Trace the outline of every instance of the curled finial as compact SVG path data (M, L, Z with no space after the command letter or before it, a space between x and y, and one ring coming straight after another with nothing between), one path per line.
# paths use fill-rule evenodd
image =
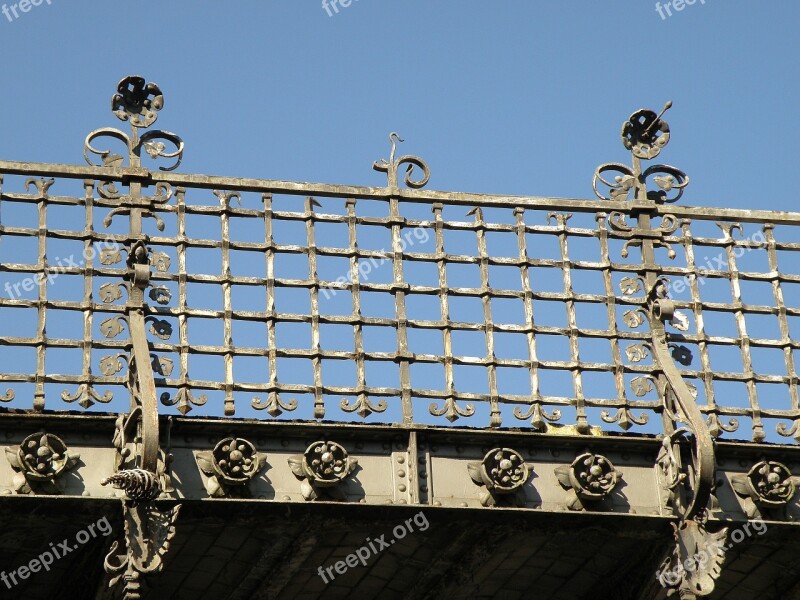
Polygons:
M397 132L392 132L389 136L391 147L390 157L388 161L384 159L377 161L373 164L373 169L377 171L386 172L388 177L388 187L394 189L398 189L398 169L400 165L407 164L406 174L404 179L405 185L416 190L423 187L429 182L430 170L427 164L419 157L411 155L405 155L395 159L397 142L402 142L404 141ZM419 167L422 171L422 179L412 179L412 173L415 167Z

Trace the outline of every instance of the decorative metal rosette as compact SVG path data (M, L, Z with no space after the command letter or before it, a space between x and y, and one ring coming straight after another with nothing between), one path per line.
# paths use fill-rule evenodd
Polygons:
M481 464L481 475L485 485L498 493L511 493L520 488L527 480L529 476L529 470L522 456L514 450L506 448L497 448L487 453Z
M224 486L243 486L256 477L265 464L265 454L259 453L253 443L243 438L228 437L218 442L213 450L198 453L196 459L200 470L207 476L206 485L207 492L212 496L224 496L230 491Z
M556 476L562 486L569 491L567 505L570 510L581 510L585 508L583 501L600 501L607 497L616 486L620 478L620 474L609 460L604 456L587 452L579 456L568 466L560 466L555 469Z
M164 99L160 88L154 82L147 83L142 76L128 76L120 81L117 88L117 92L112 98L112 112L122 121L129 121L136 127L147 128L157 120L157 112L164 107Z
M243 484L255 477L260 467L260 460L255 446L248 440L241 438L226 438L218 443L213 450L213 465L215 473L228 484Z
M758 512L757 507L768 509L783 507L793 499L797 490L797 480L786 465L775 461L761 461L753 466L746 475L736 475L731 478L732 487L737 494L746 499L745 509L749 516L756 516Z
M308 479L317 486L325 487L335 485L345 479L352 470L351 461L344 447L335 442L327 441L319 441L310 445L303 455L303 470Z
M608 495L616 486L618 479L618 474L610 461L601 455L586 453L577 458L572 464L569 473L571 483L581 496L587 499L601 499Z
M41 480L47 480L56 477L68 468L69 458L66 445L60 438L52 434L36 433L26 438L20 446L17 453L19 461L28 477Z
M628 120L623 125L621 134L623 143L626 149L630 150L636 157L649 160L655 158L668 143L670 139L670 127L661 117L672 106L672 102L668 102L660 114L648 109L642 109L634 112Z
M70 469L78 462L80 455L71 453L62 439L55 435L42 432L37 432L25 438L20 445L6 448L6 455L9 462L16 473L14 477L14 489L20 493L30 493L34 491L30 485L45 484L43 488L39 487L38 491L45 493L58 493L62 489L53 489L52 485L56 483L56 479L66 471Z

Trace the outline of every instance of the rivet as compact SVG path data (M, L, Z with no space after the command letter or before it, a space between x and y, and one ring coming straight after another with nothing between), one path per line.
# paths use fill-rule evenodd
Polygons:
M434 445L432 445L431 448L432 451L434 452L438 451L438 446Z
M401 484L398 486L398 490L401 492L405 492L407 489L406 485L405 484Z
M407 504L407 500L404 499L400 499L398 503L401 504Z
M282 500L287 502L292 500L291 499L290 496L286 495L285 494L282 498Z
M464 452L464 448L461 446L456 446L456 452L460 454L461 454Z
M427 472L424 470L423 470L419 472L419 476L422 478L426 478L427 476Z
M419 463L421 464L425 464L426 462L426 458L424 457L420 457L418 460Z
M364 445L364 443L359 441L360 442L356 442L355 447L358 449L363 449Z
M266 496L264 495L260 495L259 494L258 499L262 500L266 500Z
M265 438L258 438L256 443L257 443L258 446L263 446L267 443L266 442Z
M435 501L434 500L433 505L438 507L442 506L441 502L439 501Z
M427 492L428 490L428 486L426 485L423 485L419 487L422 492Z
M464 507L468 507L468 504L465 502L463 502L459 504L461 505L459 506Z
M400 478L404 478L406 475L405 471L401 469L399 470L398 470L397 474Z
M187 436L189 435L185 436L184 437L185 442L190 443L194 441L194 440L193 436Z
M289 445L289 441L285 439L281 439L281 441L280 442L282 447L286 447Z
M359 498L359 503L366 503L366 499L365 498L361 498L360 500Z
M401 455L397 457L397 462L401 464L403 464L405 461L405 457Z

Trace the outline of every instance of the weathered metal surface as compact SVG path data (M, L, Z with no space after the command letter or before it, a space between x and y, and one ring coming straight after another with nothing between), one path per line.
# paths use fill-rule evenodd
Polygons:
M593 184L598 201L424 191L432 171L418 155L396 156L397 133L390 134L391 155L372 166L387 176L387 187L376 188L174 174L186 149L176 133L151 129L165 103L160 87L133 76L122 80L111 102L115 116L131 123L131 134L105 127L88 134L85 145L86 167L0 161L0 203L14 206L12 223L0 223L1 243L19 248L20 261L0 263L6 295L0 297L0 345L19 352L0 375L9 409L0 414L8 461L0 463L0 490L38 502L50 495L122 501L126 530L105 566L128 600L145 597L142 575L162 570L179 508L202 502L335 506L382 505L490 511L513 518L520 514L650 517L675 525L674 549L662 567L678 574L664 584L687 598L712 595L725 552L691 574L677 568L699 549L727 539L723 524L765 518L784 529L799 518L793 446L768 447L777 435L800 440L800 399L791 326L800 315L797 292L800 214L674 206L687 189L690 177L672 165L641 166L660 155L672 136L663 111L638 110L623 124L622 137L633 164L608 163L597 168ZM430 597L454 587L434 586L430 574L407 597ZM76 278L82 292L70 295L58 287L57 277ZM296 545L298 566L315 548L313 536ZM289 588L283 575L261 590L266 598ZM124 145L122 155L98 147L102 137ZM62 352L79 357L79 368L60 369ZM474 540L464 533L447 550L455 554ZM52 416L51 411L82 407L82 417ZM89 413L106 405L119 414L111 419ZM727 444L721 440L745 434L751 443ZM193 413L238 419L191 419ZM159 170L144 165L167 160Z

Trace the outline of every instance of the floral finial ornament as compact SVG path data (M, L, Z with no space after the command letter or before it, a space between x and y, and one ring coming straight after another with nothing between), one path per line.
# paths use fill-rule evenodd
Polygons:
M117 88L117 92L112 98L112 111L121 121L129 121L134 127L147 128L157 120L157 112L164 107L164 99L160 88L154 82L147 83L142 76L128 76L120 81Z

